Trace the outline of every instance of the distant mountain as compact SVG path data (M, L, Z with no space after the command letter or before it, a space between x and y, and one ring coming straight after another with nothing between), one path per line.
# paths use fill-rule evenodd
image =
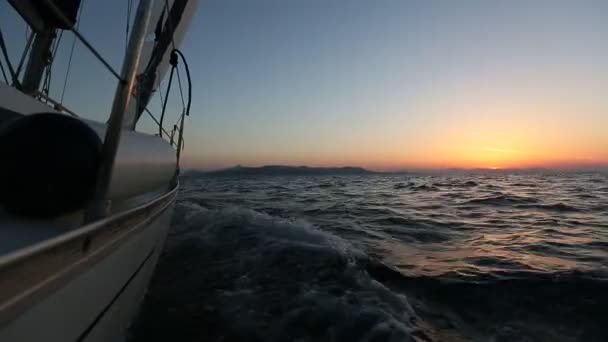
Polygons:
M272 176L295 175L360 175L375 174L376 172L359 167L319 167L297 166L271 165L256 167L239 166L215 171L205 172L196 172L200 175L213 176Z
M469 169L463 168L427 169L400 170L380 172L368 170L361 167L318 167L298 166L270 165L258 167L239 166L215 171L186 170L182 172L181 177L186 178L194 178L202 176L273 176L296 175L371 175L375 174L398 175L430 175L463 174L531 174L585 172L608 172L608 168L566 169L536 168L510 168L500 169L478 168Z

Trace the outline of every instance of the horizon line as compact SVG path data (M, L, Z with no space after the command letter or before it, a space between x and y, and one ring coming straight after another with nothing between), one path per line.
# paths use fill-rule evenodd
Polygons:
M372 168L363 166L347 164L343 165L321 166L302 164L267 164L256 166L252 166L241 164L237 164L230 166L216 168L196 167L184 167L184 170L205 171L203 172L221 171L237 167L254 168L259 168L272 166L291 167L296 168L301 167L325 169L334 168L360 168L369 171L383 173L408 172L423 172L458 171L488 171L492 172L509 171L513 171L517 170L522 171L542 170L551 171L608 171L608 163L606 164L571 166L541 166L519 167L406 167L384 168Z

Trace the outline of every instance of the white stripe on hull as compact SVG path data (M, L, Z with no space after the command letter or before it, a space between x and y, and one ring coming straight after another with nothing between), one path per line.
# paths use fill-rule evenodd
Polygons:
M0 341L119 341L124 339L126 330L136 313L162 249L170 224L173 208L171 203L162 213L122 244L113 252L73 278L66 284L37 303L0 329Z

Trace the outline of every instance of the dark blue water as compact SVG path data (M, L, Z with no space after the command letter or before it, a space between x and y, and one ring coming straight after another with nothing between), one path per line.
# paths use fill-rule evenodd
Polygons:
M133 341L163 340L180 341L608 341L608 180L606 175L588 173L556 175L501 175L421 176L400 175L232 178L184 178L170 235L139 318L133 329Z

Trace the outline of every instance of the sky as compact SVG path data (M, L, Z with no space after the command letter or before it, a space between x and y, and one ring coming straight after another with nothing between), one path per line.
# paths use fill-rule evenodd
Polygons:
M187 123L184 163L187 168L214 169L240 164L255 166L269 164L328 166L354 165L381 170L432 168L581 167L608 166L608 1L516 0L511 1L301 0L201 0L189 32L181 48L188 58L194 85L192 111ZM77 42L65 96L65 105L86 117L103 120L108 114L116 82L82 46ZM79 29L118 70L125 47L126 0L85 0ZM6 2L0 2L0 26L10 46L24 45L26 28ZM51 94L60 98L72 37L66 32L56 59ZM144 131L154 131L151 121L145 117L137 127ZM179 114L179 95L174 94L169 108ZM160 113L160 102L156 98L151 105L153 112ZM12 59L18 59L17 49L12 49Z

